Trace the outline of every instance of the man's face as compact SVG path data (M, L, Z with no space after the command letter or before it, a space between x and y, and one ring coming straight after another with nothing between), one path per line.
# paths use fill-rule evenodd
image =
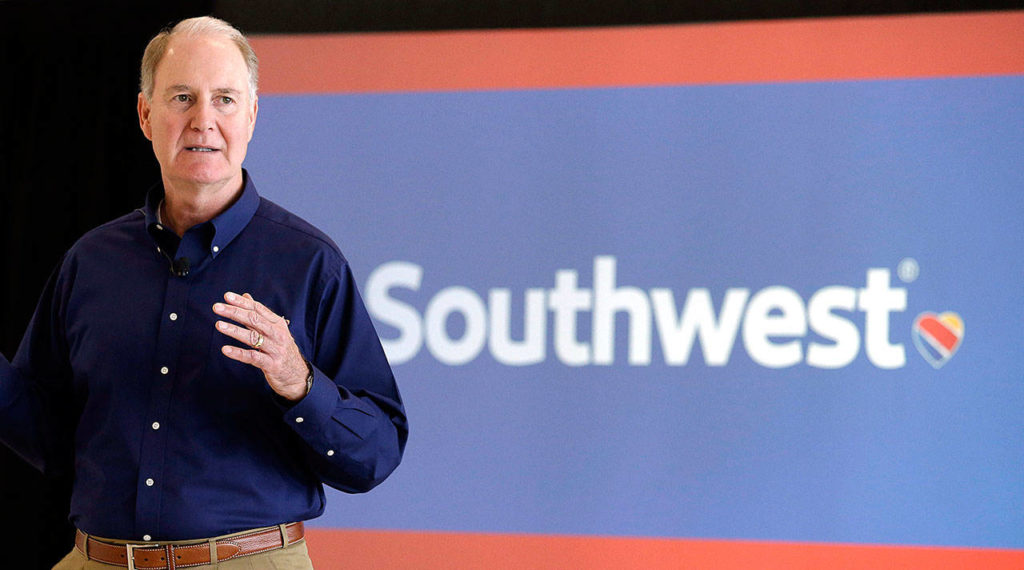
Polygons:
M178 37L171 39L166 52L155 70L152 100L148 101L140 92L138 106L140 125L145 135L151 142L165 182L173 185L240 188L242 183L241 167L253 132L257 111L256 102L250 100L247 69L241 52L230 40L218 36Z

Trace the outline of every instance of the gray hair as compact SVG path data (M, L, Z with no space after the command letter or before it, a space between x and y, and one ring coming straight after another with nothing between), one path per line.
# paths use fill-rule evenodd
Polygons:
M163 57L173 36L180 35L191 37L206 35L221 35L232 41L239 49L246 63L249 82L250 100L255 102L258 82L258 60L246 37L237 29L225 21L213 17L205 16L183 20L171 28L165 28L150 41L145 50L142 60L140 78L140 89L148 102L152 100L156 67Z

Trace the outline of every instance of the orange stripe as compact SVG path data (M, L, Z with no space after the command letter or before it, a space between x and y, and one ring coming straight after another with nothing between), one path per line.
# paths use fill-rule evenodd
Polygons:
M268 94L384 92L700 84L1020 74L1024 72L1024 11L1014 12L750 22L614 28L265 36L254 37L252 42L261 59L261 91Z
M350 530L307 528L309 550L317 570L353 568L438 570L476 568L492 570L553 569L591 570L637 568L713 568L720 570L826 568L833 570L876 568L899 569L971 569L1004 570L1024 568L1024 550L970 549L964 548L856 545L638 538Z

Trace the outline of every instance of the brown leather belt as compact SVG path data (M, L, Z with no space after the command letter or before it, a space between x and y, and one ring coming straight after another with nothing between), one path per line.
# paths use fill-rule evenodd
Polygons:
M136 570L149 570L187 568L211 563L211 546L210 541L180 545L168 544L151 546L144 544L117 545L101 541L77 531L75 544L77 548L91 560ZM284 525L283 534L280 526L222 538L215 540L216 560L221 561L264 552L285 547L302 539L304 535L304 527L302 521Z

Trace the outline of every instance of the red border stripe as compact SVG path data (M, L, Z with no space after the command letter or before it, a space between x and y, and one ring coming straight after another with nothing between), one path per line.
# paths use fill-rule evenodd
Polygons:
M1024 11L959 14L750 22L614 28L265 36L255 36L252 43L261 59L261 89L264 94L344 93L636 86L941 77L1024 74Z
M475 568L492 570L553 569L618 570L632 568L654 569L667 568L713 568L717 570L780 569L814 569L845 570L873 568L908 569L1008 570L1024 568L1024 550L1011 550L896 546L638 538L352 530L341 530L307 527L308 545L315 567L319 570L356 568L438 570Z

